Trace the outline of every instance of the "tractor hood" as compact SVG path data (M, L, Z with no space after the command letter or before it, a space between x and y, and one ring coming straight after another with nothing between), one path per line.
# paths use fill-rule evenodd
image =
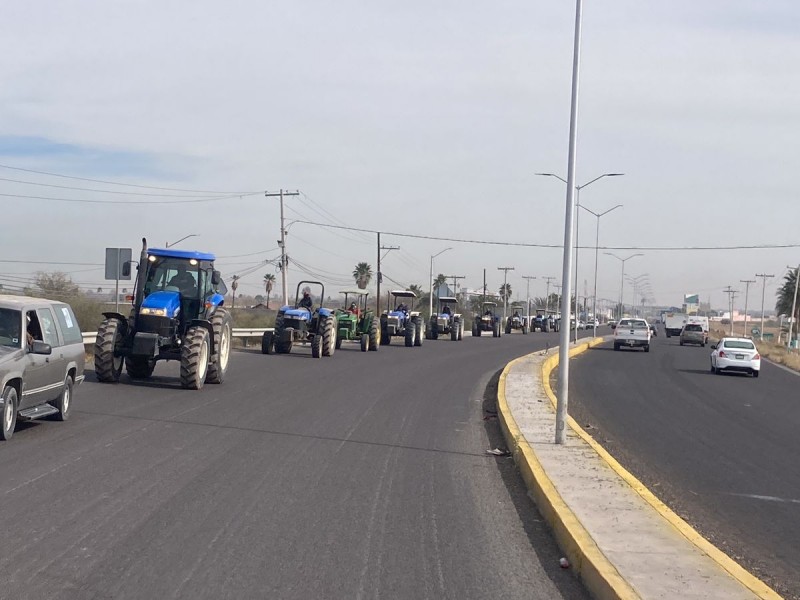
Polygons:
M164 316L170 318L175 317L180 308L180 293L173 291L157 291L148 295L142 302L140 314L145 315L149 315Z
M311 311L305 308L291 308L287 307L283 312L285 318L290 318L304 320L310 320L312 315Z

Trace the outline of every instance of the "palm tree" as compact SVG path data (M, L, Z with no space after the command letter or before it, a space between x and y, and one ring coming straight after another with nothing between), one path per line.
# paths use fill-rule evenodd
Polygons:
M268 273L264 275L264 279L265 289L267 295L266 302L266 307L269 311L269 303L271 291L273 290L273 286L276 278L274 274Z
M792 307L795 306L795 313L793 316L796 320L800 311L800 302L795 302L795 294L799 269L795 268L785 275L783 284L778 290L776 297L776 310L779 314L790 315L792 311Z
M359 289L365 289L372 279L372 270L370 265L365 262L359 262L356 266L353 272L353 276Z

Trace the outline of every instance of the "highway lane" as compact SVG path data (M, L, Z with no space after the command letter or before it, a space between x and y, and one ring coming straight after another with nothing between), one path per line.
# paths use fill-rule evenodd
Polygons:
M390 346L366 355L349 343L331 359L312 360L308 347L284 357L244 351L235 353L226 383L196 392L179 390L176 364L160 365L150 382L102 385L89 380L75 391L73 415L68 423L46 422L21 425L10 442L0 445L0 525L2 544L0 597L27 598L459 598L588 598L572 572L559 569L557 548L531 501L511 459L486 456L485 451L502 443L496 420L484 421L484 409L494 405L498 373L508 360L557 341L557 334L536 334L477 339L426 341L422 349Z
M616 458L674 510L725 551L789 598L800 598L800 426L799 377L764 361L759 379L733 374L722 376L710 374L710 347L680 347L676 338L656 337L649 354L638 351L614 352L608 343L574 359L569 412Z

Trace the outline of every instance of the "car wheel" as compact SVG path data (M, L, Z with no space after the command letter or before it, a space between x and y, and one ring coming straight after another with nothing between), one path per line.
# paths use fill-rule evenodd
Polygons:
M16 388L10 386L6 386L2 394L2 425L0 428L0 439L5 440L10 440L14 432L16 426L18 398Z
M760 370L753 370L752 373L753 377L755 378L759 377Z
M73 382L72 377L68 375L65 380L61 395L56 401L52 402L52 405L60 412L56 415L56 419L60 421L66 421L69 417L71 412L72 400Z

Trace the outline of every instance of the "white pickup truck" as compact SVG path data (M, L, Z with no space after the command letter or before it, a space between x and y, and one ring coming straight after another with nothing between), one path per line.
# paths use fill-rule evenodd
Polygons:
M645 352L650 352L651 331L646 320L637 318L624 318L619 321L614 331L614 350L617 351L624 347L632 348L635 347L642 347Z

